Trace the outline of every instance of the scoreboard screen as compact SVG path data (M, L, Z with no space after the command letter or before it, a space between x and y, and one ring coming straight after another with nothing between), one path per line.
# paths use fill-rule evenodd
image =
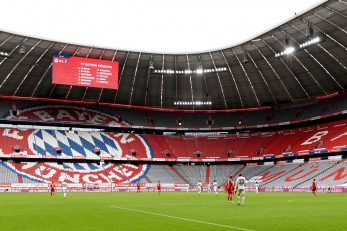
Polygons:
M54 55L53 57L52 84L59 84L99 88L118 89L118 69L119 63L116 61L101 60L97 59L85 58L70 56Z

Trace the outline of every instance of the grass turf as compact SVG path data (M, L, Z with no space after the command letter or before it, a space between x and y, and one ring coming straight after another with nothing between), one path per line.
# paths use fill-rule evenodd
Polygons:
M0 230L78 230L181 230L257 230L278 230L282 231L291 230L346 230L347 224L347 194L339 193L320 193L315 197L308 193L262 193L258 195L251 193L246 193L246 206L238 207L234 204L226 202L226 196L223 192L216 196L206 192L199 195L194 192L163 192L159 197L154 193L145 192L140 194L132 193L117 193L69 193L67 199L63 198L62 193L57 193L56 197L52 199L48 193L0 193Z

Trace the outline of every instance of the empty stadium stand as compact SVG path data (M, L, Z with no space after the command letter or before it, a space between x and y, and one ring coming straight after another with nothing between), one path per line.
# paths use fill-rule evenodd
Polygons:
M270 155L280 158L286 155L306 156L316 152L320 153L339 152L347 149L347 133L346 120L338 121L309 126L265 132L239 132L232 134L168 135L122 133L99 130L65 130L58 127L16 126L0 126L0 157L2 161L0 167L0 183L11 183L60 182L64 179L70 183L132 183L136 182L151 183L158 181L168 183L196 185L199 180L206 184L215 179L221 187L229 176L237 176L240 172L248 179L261 176L261 187L308 187L314 177L322 185L338 185L347 183L346 161L327 161L263 165L251 164L210 164L209 160L217 161L226 161L230 159L251 160ZM177 126L177 118L189 127L214 126L237 126L238 121L252 125L258 123L253 113L243 112L238 114L230 113L227 121L224 113L207 114L203 113L174 113L150 111L139 111L138 113L125 109L117 111L117 118L110 116L110 111L102 111L71 106L56 106L48 109L39 104L36 111L24 109L13 117L35 120L44 120L73 121L99 123L117 123L121 126L128 125L123 121L138 121L145 126L165 126L166 121L171 126ZM281 109L290 117L296 119L306 119L324 109L312 109L307 106L293 111L289 109ZM335 103L323 103L325 113L343 110L342 101L337 99ZM278 112L269 111L258 118L265 122L279 122ZM209 163L193 165L175 163L168 165L165 160L178 161L183 159L193 160ZM142 163L131 163L135 160L150 161L159 160L165 164ZM96 147L101 153L95 153ZM207 120L213 121L209 126ZM162 118L168 116L168 121Z
M95 146L100 148L102 156L107 157L119 157L129 155L132 150L136 152L137 157L148 157L149 147L153 153L153 157L164 158L168 155L172 158L180 158L184 157L201 159L208 158L225 158L241 156L251 157L255 157L269 154L280 155L284 153L308 153L309 151L320 150L325 152L347 146L347 141L345 137L347 133L346 121L335 122L308 127L281 131L267 132L242 133L216 136L212 135L202 136L174 136L143 134L145 135L125 134L110 132L70 131L62 130L32 129L6 128L0 128L0 153L6 156L14 154L29 155L52 156L92 159L97 159L98 155L94 151ZM16 154L14 149L15 145L20 148ZM61 148L61 153L57 153L57 148Z
M306 105L293 107L293 105L286 107L271 109L248 111L240 111L220 112L216 111L196 112L192 111L188 112L184 111L167 111L139 109L106 107L81 107L81 105L65 105L57 106L51 103L5 100L0 100L0 119L23 120L42 120L46 115L50 115L49 121L67 121L82 122L81 118L85 116L85 121L96 124L103 122L94 118L95 114L101 118L107 115L122 121L120 124L127 125L151 127L180 128L180 127L196 129L201 128L212 128L235 127L264 125L268 124L277 125L280 123L295 121L302 121L321 116L332 116L347 110L347 96L342 96L336 97ZM72 117L68 116L57 118L55 111L59 109L68 112ZM41 114L41 116L37 116L37 111L47 112L47 114ZM16 111L11 110L15 104ZM181 126L178 125L178 121L182 122ZM36 115L32 113L36 111ZM242 123L238 123L241 119Z
M127 171L124 165L111 164L112 172L108 170L110 166L105 165L101 166L93 164L81 163L66 163L62 164L54 163L41 163L33 162L17 163L13 166L6 162L0 162L0 183L18 183L18 176L24 177L22 183L51 182L61 182L64 180L68 183L132 183L137 182L148 183L155 182L159 180L164 183L174 183L183 184L188 183L194 187L198 181L204 182L204 178L206 173L206 165L200 165L195 166L187 165L176 165L174 166L183 178L177 175L176 171L166 165L151 165L149 171L144 173L145 175L139 178L133 179L127 178ZM230 176L237 177L240 172L250 181L248 185L254 185L253 177L259 179L260 187L281 187L285 188L294 187L308 187L312 184L312 179L316 179L318 185L323 187L341 185L347 183L347 161L320 161L300 164L291 163L268 166L254 165L250 166L236 165L212 165L210 183L215 179L221 188ZM129 168L136 168L132 164ZM118 175L112 174L117 172ZM145 180L146 177L150 180Z

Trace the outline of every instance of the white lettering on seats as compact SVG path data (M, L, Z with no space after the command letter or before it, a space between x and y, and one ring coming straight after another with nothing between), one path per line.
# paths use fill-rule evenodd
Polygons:
M40 118L41 120L45 121L52 120L52 118L48 112L44 111L36 111L32 113L34 114Z
M121 137L120 143L121 142L123 144L132 142L133 140L134 142L134 138L130 137L132 138L128 138L129 134L125 134L119 133L114 135L116 136L114 137Z
M102 181L98 179L98 176L91 174L86 174L88 175L84 175L82 178L84 182L89 183L102 183Z
M61 120L63 118L69 118L71 120L75 120L75 118L65 110L58 110L57 119Z
M329 133L328 131L320 131L318 132L311 137L301 144L302 145L308 145L314 143L315 143L321 140L321 138Z
M4 129L3 134L3 136L6 136L14 139L21 140L23 139L23 136L21 136L17 133L20 131L16 130L8 129Z
M331 141L334 141L346 135L347 135L347 132L344 132L346 133L341 134L338 136L331 139Z

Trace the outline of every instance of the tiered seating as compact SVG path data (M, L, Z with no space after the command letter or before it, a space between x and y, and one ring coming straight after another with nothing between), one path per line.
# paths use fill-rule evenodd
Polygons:
M10 168L5 167L1 161L0 163L0 183L17 183L18 181L18 175L14 172L9 169Z
M261 186L271 187L274 186L278 186L278 182L273 182L277 179L281 177L283 177L287 175L292 171L297 168L300 167L300 164L278 164L280 165L276 165L271 168L268 169L260 174L261 180L260 182L259 182Z
M333 113L338 112L340 112L346 110L347 101L347 97L339 97L332 100L324 113L325 114Z
M194 151L200 151L204 154L200 158L215 157L226 158L229 150L233 151L233 156L246 156L250 157L267 154L273 154L277 155L286 152L296 153L300 151L309 151L318 148L324 148L331 149L337 146L347 146L347 142L345 138L347 131L346 121L338 122L303 128L272 132L238 134L234 134L219 136L196 137L168 136L162 136L144 135L144 137L150 141L155 140L162 149L166 146L167 150L171 150L175 157L194 157ZM161 157L159 152L155 152Z
M238 119L240 118L241 114L239 113L216 113L212 114L213 123L213 127L233 127L238 125Z
M331 149L335 147L342 146L347 146L346 137L347 133L346 125L347 123L345 122L343 123L341 123L334 125L334 130L325 136L323 141L324 141L323 145L320 147L328 148L326 149Z
M37 162L21 162L19 163L15 163L8 166L13 166L18 175L20 175L22 178L24 183L43 182L42 174L41 169L41 164Z
M208 114L196 113L183 113L181 117L184 127L196 128L207 127Z
M169 166L165 165L152 165L150 170L147 175L146 175L151 182L157 182L159 179L161 182L170 183L185 183L182 179L178 177L176 173L171 170Z
M256 114L258 115L254 116L254 112L244 112L241 117L242 119L242 125L252 126L262 124L267 124L268 122L267 120L271 113L271 111L270 110L266 110L262 112L264 113L258 113Z
M177 122L178 118L176 113L165 112L161 112L159 111L155 113L149 113L149 116L152 120L154 124L154 126L159 127L177 127Z
M219 185L223 185L229 178L231 176L235 176L236 173L240 171L243 166L244 165L211 165L210 176L210 181L216 180L216 181Z
M120 114L123 120L132 125L145 126L151 126L151 125L148 120L148 118L145 111L141 110L131 110L123 108L117 108L119 109L115 109L116 113Z
M23 162L19 163L7 162L0 162L0 183L18 183L18 176L23 177L23 183L27 183L44 182L48 183L52 181L61 182L64 180L68 183L127 183L140 182L144 183L161 181L163 183L188 183L195 186L200 179L203 183L206 176L206 165L179 165L173 166L176 170L183 178L179 177L177 173L170 167L166 165L154 165L148 166L144 165L118 164L104 164L100 165L93 163L63 163L63 164L43 162L39 163L35 162ZM273 166L268 166L256 165L252 166L234 165L211 165L210 177L210 181L216 180L220 187L227 181L230 175L236 177L240 172L250 181L246 184L251 187L254 182L254 177L261 178L260 185L263 187L307 187L311 185L313 177L316 179L318 186L333 186L347 183L347 161L322 161L318 162L311 162L303 164L281 164ZM133 171L138 171L134 174L133 175Z
M176 168L179 173L192 185L196 185L198 181L204 182L205 181L206 173L206 166L202 165L193 166L183 165L177 165Z
M259 176L261 174L265 171L271 168L273 166L269 166L259 165L261 166L255 165L257 166L246 166L241 172L246 179L249 179L255 176Z
M291 121L307 119L318 116L343 111L347 109L347 96L336 97L325 100L312 105L287 108L281 108L274 110L247 111L202 113L172 112L165 112L153 110L141 110L129 108L125 108L97 107L89 109L76 106L57 106L53 104L42 102L31 102L8 100L0 100L0 118L10 118L10 111L15 104L19 112L18 116L11 116L11 118L37 120L48 119L53 121L81 122L85 122L93 118L92 123L105 123L105 116L102 111L107 111L107 114L114 116L118 115L125 121L132 125L143 126L150 126L169 127L178 128L177 120L181 119L183 123L183 127L198 128L208 128L206 121L209 118L213 120L212 127L218 128L223 127L229 127L238 126L238 120L242 117L242 126L252 126L261 124L286 122ZM65 110L70 116L65 115L57 119L57 110ZM36 108L33 110L42 112L40 116L33 114L31 108ZM98 118L94 117L96 114Z
M170 151L171 149L174 156L180 157L181 156L186 157L191 155L192 154L187 151L188 147L186 145L185 139L184 141L182 138L183 137L173 136L158 136L157 138L158 142L163 143L167 142ZM145 135L145 137L148 137L148 135ZM163 139L166 141L161 141Z
M2 179L6 182L18 182L18 174L23 177L23 182L60 182L65 181L69 183L126 183L140 181L146 174L149 168L147 165L140 165L136 166L131 164L106 164L100 165L93 163L69 163L59 164L55 162L43 162L39 163L35 162L26 162L16 163L0 162L0 169L1 173L0 184Z
M23 147L27 147L28 141L30 134L32 134L34 130L32 129L27 129L7 128L0 128L0 153L6 154L10 154L14 153L14 147L16 146ZM34 153L29 149L24 149L24 150L17 154L29 155Z
M268 136L268 141L266 145L264 147L264 154L276 154L284 152L288 150L289 144L288 140L289 141L295 138L295 131L289 130L282 132L274 132L266 134L267 138Z
M345 138L347 134L346 120L338 122L303 128L272 132L233 134L217 136L163 136L146 134L142 136L152 148L155 157L166 157L164 151L169 151L172 157L187 157L196 158L195 152L198 151L202 152L201 158L213 157L218 158L227 158L227 152L232 151L232 157L239 156L246 156L250 157L259 156L266 154L273 154L277 155L287 152L297 153L301 151L307 151L319 148L333 149L337 146L347 146L347 141ZM144 144L144 140L139 136L132 134L121 134L109 132L98 132L76 131L72 132L59 130L0 128L0 154L10 155L14 154L13 146L19 145L21 149L17 155L42 155L59 156L79 159L80 158L95 159L99 157L94 153L94 147L99 147L102 151L102 155L106 157L116 157L128 155L130 150L135 150L144 157L146 157L146 150ZM61 147L62 153L58 154L54 148Z
M291 148L288 149L288 151L293 152L297 152L301 150L310 150L314 149L317 144L317 143L302 145L306 140L314 135L317 131L316 129L312 128L303 128L305 129L295 130L296 131L292 134L287 136L288 137L290 142L287 142L288 146L289 144Z
M274 110L273 116L269 122L272 123L278 123L282 122L295 120L297 119L297 115L301 113L299 112L302 111L302 108L290 108L286 109L282 109L275 111Z
M223 137L219 137L215 136L217 137L208 137L205 139L206 145L206 151L204 152L204 156L215 157L220 157L222 153L223 154L224 154L228 151L226 145L227 144L229 140L227 138ZM212 147L214 148L211 148Z
M323 161L321 162L317 162L307 163L300 166L299 168L295 168L294 170L287 174L282 176L271 182L272 183L267 186L288 187L293 187L298 186L304 182L309 181L314 178L318 175L326 171L330 168L334 166L337 162Z
M346 161L342 161L336 164L333 162L327 164L332 165L334 166L330 168L329 168L321 173L313 177L316 179L318 185L329 186L333 186L342 184L347 183L347 163ZM298 185L300 186L311 186L311 181L306 181L300 184Z
M148 167L145 165L140 165L136 166L131 164L103 164L101 165L89 163L64 163L63 165L66 179L71 182L75 183L79 182L86 183L127 183L140 181L145 175L145 169Z

